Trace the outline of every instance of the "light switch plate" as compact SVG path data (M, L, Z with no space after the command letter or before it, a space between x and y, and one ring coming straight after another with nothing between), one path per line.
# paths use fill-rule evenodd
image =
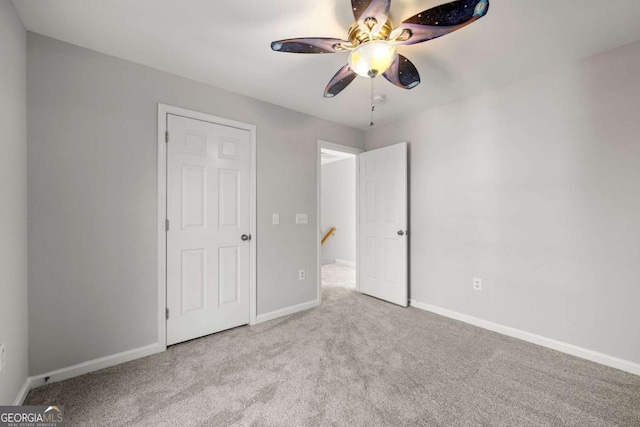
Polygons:
M272 224L275 225L279 225L280 223L280 217L278 213L274 213L273 215L272 213Z
M308 214L306 213L297 213L296 216L296 224L308 224Z

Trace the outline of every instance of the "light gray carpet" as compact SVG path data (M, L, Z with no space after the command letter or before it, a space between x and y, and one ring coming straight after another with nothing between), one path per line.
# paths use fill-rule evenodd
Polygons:
M331 264L326 264L322 266L321 274L322 280L322 286L335 286L344 287L352 289L356 289L356 269L353 267L333 263Z
M613 425L640 426L640 377L612 369L496 334L413 308L400 308L343 288L329 287L323 289L323 305L319 308L251 327L239 328L175 346L160 354L34 390L28 396L26 404L64 404L69 425L224 426L228 425L303 426L329 425L346 426L420 425L437 426L606 426Z

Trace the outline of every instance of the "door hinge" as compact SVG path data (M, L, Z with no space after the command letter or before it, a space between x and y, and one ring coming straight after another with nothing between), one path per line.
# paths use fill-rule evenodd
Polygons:
M165 221L165 231L169 231L170 225L169 221L167 218Z
M169 133L167 130L165 133L165 143L168 143L169 141Z
M169 308L166 308L166 318L168 321L169 317Z

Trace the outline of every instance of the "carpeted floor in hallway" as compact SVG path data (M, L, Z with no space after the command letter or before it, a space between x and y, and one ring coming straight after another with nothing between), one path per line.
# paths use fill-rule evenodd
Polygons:
M33 390L25 405L64 404L69 426L394 426L640 426L640 377L510 338L413 308L401 308L363 295L344 287L323 287L323 304L318 308L251 327L242 327L171 347L166 352Z
M322 287L343 287L351 289L356 289L356 269L357 268L340 264L333 263L322 265L321 275L322 279Z

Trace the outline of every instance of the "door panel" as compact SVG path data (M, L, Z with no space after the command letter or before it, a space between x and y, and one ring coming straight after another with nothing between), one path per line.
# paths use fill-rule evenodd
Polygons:
M239 176L238 171L235 170L219 169L219 227L237 227L238 223L238 216Z
M206 167L200 166L194 166L182 165L182 191L181 195L182 211L182 224L183 228L192 227L204 228L206 215Z
M193 311L206 309L205 269L206 251L202 249L194 250L183 250L181 264L181 283L182 309L181 313L184 314Z
M238 273L239 265L238 248L236 247L219 248L219 258L220 274L219 278L220 288L220 296L219 300L221 305L237 302L239 292L238 285Z
M171 226L167 234L167 305L170 315L167 321L167 345L173 344L249 323L250 315L249 287L250 275L250 241L241 241L241 235L250 233L250 172L251 152L249 131L169 114L167 120L170 138L167 150L167 215Z
M395 145L359 154L360 169L360 259L364 260L360 282L360 292L406 307L408 303L408 240L407 233L408 211L407 176L407 143Z

